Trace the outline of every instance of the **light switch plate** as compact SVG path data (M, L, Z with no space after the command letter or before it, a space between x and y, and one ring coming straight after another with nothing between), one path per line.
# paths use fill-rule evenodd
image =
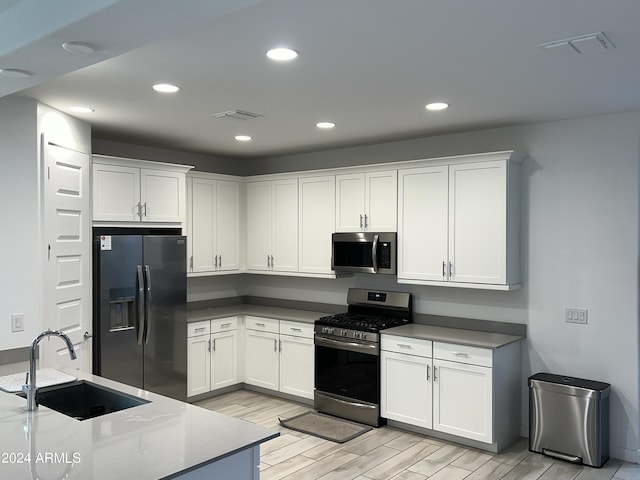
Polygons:
M11 319L11 326L12 332L20 332L24 331L24 314L22 313L18 313L16 314L12 314Z
M565 320L567 323L588 324L588 309L572 308L565 308Z

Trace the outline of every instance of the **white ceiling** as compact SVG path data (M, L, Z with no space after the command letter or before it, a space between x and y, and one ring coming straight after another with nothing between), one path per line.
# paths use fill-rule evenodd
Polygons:
M96 109L91 115L75 115L92 123L95 137L233 157L266 156L441 134L450 132L640 109L640 0L548 0L182 0L178 2L167 0L98 0L102 10L81 12L54 31L0 54L0 68L23 68L36 73L30 80L0 79L0 94L25 94L66 112L69 105L87 105ZM616 47L604 49L594 40L581 55L567 46L549 51L538 44L603 31ZM287 45L301 52L299 59L289 63L274 63L264 56L269 47ZM246 121L212 118L212 114L236 108L260 114L261 118ZM72 55L59 48L64 40L93 44L97 50L93 55ZM14 10L38 0L0 0L0 26ZM176 95L158 94L150 86L157 82L175 83L182 88ZM441 113L426 112L424 105L430 101L447 101L451 108ZM324 120L338 124L331 132L317 129L314 123ZM238 143L232 137L240 132L254 137L250 143ZM50 1L55 5L83 4L83 0ZM28 18L43 14L34 9Z

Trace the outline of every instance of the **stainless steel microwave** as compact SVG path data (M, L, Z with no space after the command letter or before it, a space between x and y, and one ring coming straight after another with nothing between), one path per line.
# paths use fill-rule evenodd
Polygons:
M393 232L354 232L350 233L332 233L332 269L337 272L388 274L396 274L396 252L397 234Z

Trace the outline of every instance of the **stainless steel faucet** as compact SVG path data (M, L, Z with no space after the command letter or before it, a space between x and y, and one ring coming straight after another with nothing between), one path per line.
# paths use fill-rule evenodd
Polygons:
M21 389L27 396L27 410L32 411L36 409L38 405L36 396L37 392L36 381L36 357L35 353L37 346L41 339L48 336L58 336L64 340L68 348L71 359L74 360L77 358L76 352L70 339L66 334L60 331L46 330L37 336L33 341L30 347L30 368L27 380Z

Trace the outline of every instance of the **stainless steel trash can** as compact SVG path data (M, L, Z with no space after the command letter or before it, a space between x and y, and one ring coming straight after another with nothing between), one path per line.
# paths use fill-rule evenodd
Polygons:
M581 463L595 467L600 467L609 459L609 403L610 385L606 383L546 373L538 373L528 378L529 392L529 450L576 463Z

